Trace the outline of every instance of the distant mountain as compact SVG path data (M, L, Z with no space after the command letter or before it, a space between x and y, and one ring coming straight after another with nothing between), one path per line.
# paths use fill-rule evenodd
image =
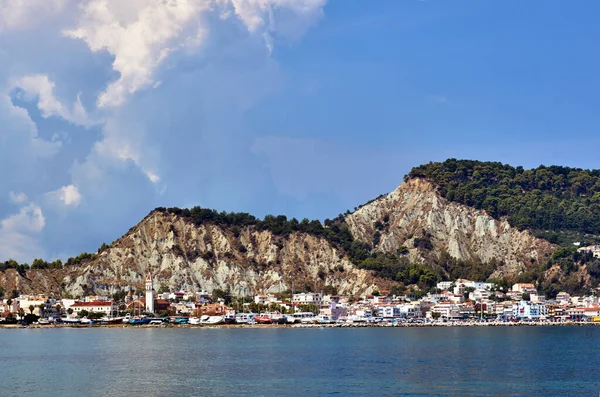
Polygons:
M439 280L465 278L481 280L492 278L504 282L535 282L541 290L551 295L562 289L575 292L594 287L600 282L600 261L588 253L578 252L572 242L591 243L600 240L600 172L560 167L541 167L531 170L495 163L451 159L441 163L431 163L413 169L397 189L345 214L324 222L288 219L284 216L268 216L261 220L244 213L226 213L197 207L191 209L157 208L122 237L94 254L83 254L68 261L64 268L38 260L30 270L13 262L0 264L0 284L5 291L44 292L78 295L90 293L109 295L131 287L141 290L145 273L152 273L158 288L200 290L222 289L236 295L294 290L310 290L355 294L391 288L401 292L408 286L422 292L427 291Z

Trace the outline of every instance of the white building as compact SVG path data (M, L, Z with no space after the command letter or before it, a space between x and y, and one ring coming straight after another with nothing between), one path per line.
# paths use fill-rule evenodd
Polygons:
M448 303L441 303L431 307L430 313L438 313L441 318L450 319L456 319L461 318L461 315L459 305Z
M475 301L485 299L490 299L488 298L492 295L491 294L490 290L479 288L481 289L475 289L475 291L469 293L469 300Z
M545 318L548 314L547 306L542 303L535 303L528 301L524 301L522 300L517 303L513 305L513 317L520 319L536 319Z
M146 311L150 313L154 313L154 292L152 279L150 274L148 273L146 278L145 285L145 303Z
M453 283L452 281L441 281L443 282L438 282L436 286L438 288L436 289L445 290L449 290Z
M118 310L117 306L111 301L94 301L90 302L77 302L69 307L74 310L74 314L77 314L84 310L90 313L102 313L108 317L115 316Z
M44 295L31 295L27 296L21 296L17 299L19 308L22 308L25 312L26 315L31 313L40 317L43 313L43 309L40 309L40 306L44 306L45 309L48 299L48 297Z
M294 294L293 297L292 303L294 304L301 305L312 304L316 305L320 305L322 301L322 297L319 293L315 293L309 292L308 293L304 293Z
M393 318L400 317L400 309L397 307L390 305L387 305L383 306L379 306L377 309L377 317L386 318Z
M534 285L530 283L517 283L512 286L512 290L513 292L522 293L534 293L537 291Z

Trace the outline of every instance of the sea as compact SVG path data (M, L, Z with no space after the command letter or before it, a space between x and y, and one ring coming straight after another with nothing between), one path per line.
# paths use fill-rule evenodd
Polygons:
M346 328L231 328L160 328L12 329L0 330L0 396L341 396L598 396L600 389L600 327L589 326L571 327L526 327Z

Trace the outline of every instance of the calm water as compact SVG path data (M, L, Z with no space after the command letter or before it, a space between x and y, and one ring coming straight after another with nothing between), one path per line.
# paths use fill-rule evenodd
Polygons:
M103 396L240 395L289 396L293 395L420 396L599 396L600 327L521 327L517 328L273 329L34 329L0 331L1 395Z

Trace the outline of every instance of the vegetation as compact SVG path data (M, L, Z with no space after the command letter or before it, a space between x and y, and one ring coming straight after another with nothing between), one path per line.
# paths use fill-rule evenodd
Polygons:
M521 167L514 167L496 162L482 162L470 160L449 159L444 162L429 163L412 169L407 178L426 178L437 186L441 195L449 200L484 210L494 217L506 217L511 224L521 229L530 229L540 231L573 231L582 234L600 235L600 170L587 170L557 166L540 166L536 169L526 170Z

